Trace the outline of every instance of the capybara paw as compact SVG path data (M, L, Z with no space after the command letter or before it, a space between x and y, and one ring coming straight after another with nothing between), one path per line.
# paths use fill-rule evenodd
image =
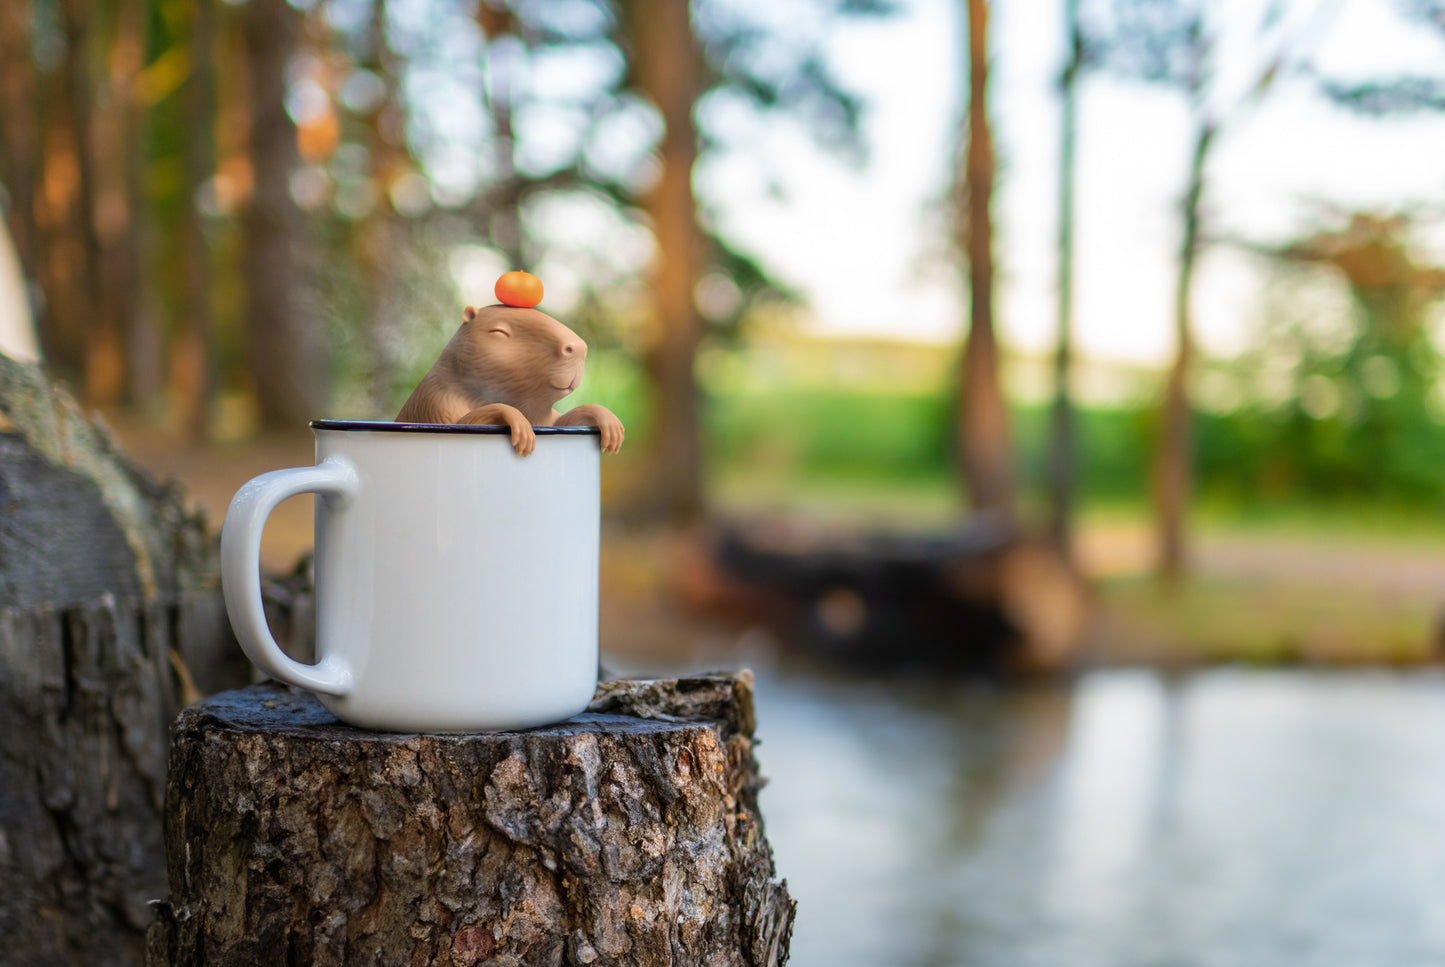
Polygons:
M613 419L600 421L599 426L601 438L601 448L603 452L615 454L620 451L625 435L624 425L614 417Z
M527 457L535 451L536 438L535 432L528 426L512 426L511 441L518 456Z

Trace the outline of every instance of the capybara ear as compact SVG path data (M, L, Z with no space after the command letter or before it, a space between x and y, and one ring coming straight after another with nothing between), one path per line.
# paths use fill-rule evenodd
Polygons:
M463 315L464 322L470 322L477 316L477 310L471 306L467 306L464 310Z

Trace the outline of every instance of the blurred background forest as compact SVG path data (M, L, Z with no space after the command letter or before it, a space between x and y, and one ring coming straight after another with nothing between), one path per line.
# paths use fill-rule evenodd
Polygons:
M1203 3L1066 0L1047 18L970 3L810 0L782 4L483 0L5 0L0 6L0 183L20 291L45 361L162 473L180 473L217 517L233 487L267 461L302 461L311 417L390 418L471 303L487 303L499 272L522 266L545 280L544 308L582 332L594 349L578 402L604 402L629 423L628 448L608 469L614 519L686 527L715 515L784 514L851 526L937 532L980 510L1046 535L1095 582L1105 606L1104 658L1431 659L1440 638L1435 548L1445 536L1445 397L1441 390L1441 309L1445 288L1445 9L1437 0ZM271 555L284 568L308 539L302 526ZM631 578L636 586L669 570L664 559Z
M1445 0L1057 0L1044 4L909 0L0 0L0 347L66 381L156 475L176 475L217 524L236 489L256 473L311 461L311 418L390 419L459 323L507 268L534 271L547 287L541 307L590 341L589 367L574 402L606 404L628 425L624 452L604 462L603 660L630 674L744 662L755 668L769 838L799 903L792 963L833 967L1440 964L1443 960L1445 671ZM791 651L739 574L808 588L800 627L826 646L872 628L875 668L926 630L945 659L993 631L914 592L978 594L1062 644L1042 665L1078 673L1041 679L864 674ZM271 518L263 558L282 589L306 582L310 498L295 498Z

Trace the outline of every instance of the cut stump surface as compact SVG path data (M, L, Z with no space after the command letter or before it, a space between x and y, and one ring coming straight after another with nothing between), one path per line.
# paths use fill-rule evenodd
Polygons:
M752 749L751 676L744 674L678 680L604 682L589 712L551 727L491 734L431 735L368 732L339 723L309 694L269 684L223 693L184 710L175 724L167 791L166 840L171 897L151 931L152 965L365 964L506 965L773 965L785 962L794 906L775 873L755 801L760 782Z

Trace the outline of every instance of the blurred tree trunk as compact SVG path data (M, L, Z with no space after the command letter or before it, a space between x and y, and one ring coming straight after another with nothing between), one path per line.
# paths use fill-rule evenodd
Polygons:
M510 9L500 9L482 1L477 8L477 20L488 42L486 66L485 102L493 123L496 171L494 191L488 193L486 216L492 241L505 255L509 269L531 269L520 214L520 197L515 156L514 108L521 46L517 18Z
M128 401L148 410L158 404L163 385L162 346L157 320L143 283L146 243L144 124L139 85L145 58L145 29L149 0L117 0L109 46L108 102L97 118L97 167L102 176L96 217L103 248L105 291L116 313L122 348L123 394Z
M210 253L198 203L202 190L215 171L215 75L214 62L215 0L191 0L188 44L191 57L190 78L184 89L184 180L178 213L179 221L182 321L171 348L170 379L181 426L193 441L207 437L217 393L216 355L211 293L212 277Z
M74 146L77 210L82 255L80 289L83 294L83 307L71 323L82 327L84 400L90 405L114 404L120 400L124 386L124 366L120 306L112 299L107 280L105 244L100 228L103 218L98 208L98 185L94 129L93 64L91 10L85 0L61 0L60 10L67 51L63 82Z
M973 509L1012 517L1014 497L1010 433L999 373L999 354L993 319L993 265L991 207L995 170L995 162L987 104L988 58L988 13L986 0L967 0L969 59L969 99L968 128L959 233L960 248L968 260L970 291L970 329L964 354L957 445Z
M5 120L0 126L0 184L8 198L4 211L8 228L14 240L27 283L37 276L38 245L35 204L35 196L40 160L35 66L32 55L33 9L30 0L0 0L0 109Z
M1201 243L1201 200L1210 150L1221 131L1243 119L1247 111L1260 102L1277 78L1302 62L1294 48L1319 37L1334 8L1328 4L1316 5L1309 24L1297 25L1276 4L1263 7L1253 44L1257 70L1243 97L1221 106L1214 57L1221 40L1215 5L1192 0L1114 0L1118 35L1108 41L1115 64L1141 80L1171 85L1186 94L1192 118L1190 166L1181 213L1182 223L1174 306L1176 355L1167 378L1154 465L1154 492L1159 544L1158 575L1166 586L1176 585L1185 574L1188 556L1185 520L1193 474L1189 388L1193 353L1190 305L1194 270Z
M214 0L212 49L215 54L213 120L210 129L215 156L213 185L216 210L233 216L209 223L210 310L212 314L213 370L216 382L211 414L219 418L221 396L241 391L250 393L247 324L251 312L247 289L249 277L249 221L247 216L254 175L252 168L252 102L246 21L250 14L249 6L236 6L221 0Z
M1077 466L1074 409L1071 394L1073 296L1074 212L1076 97L1078 76L1082 68L1083 44L1078 15L1078 0L1065 0L1065 29L1069 47L1069 57L1061 77L1061 119L1059 173L1059 213L1057 267L1057 330L1053 372L1054 389L1049 458L1050 536L1062 554L1072 558L1073 529Z
M1209 120L1201 118L1195 130L1190 169L1183 207L1183 225L1174 303L1176 353L1167 380L1157 457L1156 494L1160 544L1159 555L1160 578L1168 585L1176 585L1183 577L1188 561L1184 519L1189 501L1192 476L1192 418L1189 400L1189 385L1193 348L1191 313L1192 282L1199 246L1200 201L1203 193L1205 167L1217 128Z
M243 15L250 84L250 153L252 188L246 219L245 285L248 303L245 327L245 358L254 387L263 426L294 429L317 415L327 398L328 377L319 325L302 306L297 261L301 254L299 211L291 194L291 179L298 166L296 126L286 110L287 70L295 42L298 14L286 0L250 0Z
M85 254L81 231L77 179L77 150L63 70L37 74L37 132L39 151L34 200L36 234L34 238L35 268L44 298L39 335L47 363L70 379L79 381L84 371L86 329L83 315L86 301Z
M697 518L703 510L699 397L693 368L703 328L692 295L702 269L703 253L691 177L698 154L698 139L692 111L702 89L701 56L692 29L689 4L675 0L635 0L627 5L626 20L639 89L658 107L666 127L660 149L661 175L644 202L658 246L652 277L653 333L643 361L651 383L651 440L645 511L652 517L681 525Z
M367 334L371 360L370 403L376 417L386 419L397 410L393 388L398 366L397 290L399 275L397 264L406 228L394 209L390 191L407 167L404 114L397 97L398 70L388 37L386 0L375 0L372 7L371 56L365 65L383 80L385 93L365 119L370 162L370 175L377 192L377 201L361 228L359 260L366 273L371 291Z

